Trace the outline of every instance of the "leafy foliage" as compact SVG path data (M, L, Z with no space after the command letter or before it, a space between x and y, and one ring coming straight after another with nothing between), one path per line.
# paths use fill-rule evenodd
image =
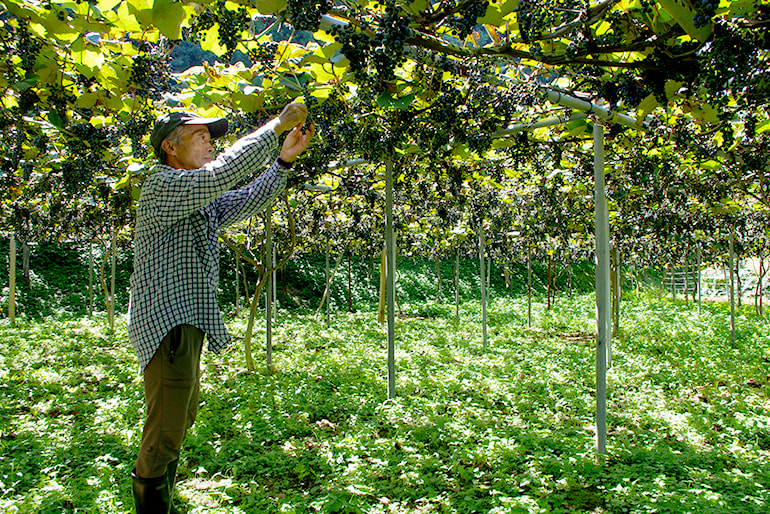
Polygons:
M523 0L435 2L208 1L200 3L130 0L77 3L23 2L6 5L0 18L0 39L4 52L0 69L0 129L2 133L3 229L29 241L104 238L115 225L121 238L130 239L131 208L152 161L146 138L155 115L170 108L194 109L203 115L228 116L237 134L260 125L290 99L305 101L319 127L319 138L297 170L293 183L323 182L344 195L364 195L357 212L371 208L382 187L382 160L395 152L403 195L419 193L427 211L446 212L467 207L466 193L485 188L503 199L550 181L553 169L572 173L574 184L565 184L544 210L542 220L570 217L576 221L564 231L563 224L521 222L519 226L548 226L536 238L577 243L537 245L540 258L553 251L579 255L590 236L590 218L581 200L592 183L583 173L591 120L573 119L571 111L543 99L545 89L572 94L648 122L649 136L634 138L615 127L609 131L617 159L607 166L618 169L641 148L650 158L678 156L689 177L686 186L695 189L718 181L725 189L768 202L764 176L767 130L766 7L746 0L731 3L630 0L620 2L528 1ZM172 75L169 60L177 47L196 43L217 59ZM509 131L555 113L570 121L525 135ZM329 164L359 157L369 161L368 169L358 168L341 177L327 173ZM691 200L712 207L713 201L694 195ZM474 221L499 213L476 211ZM475 230L472 223L446 229ZM613 212L622 217L624 210L613 204ZM511 218L500 209L498 220ZM687 217L679 208L672 216Z

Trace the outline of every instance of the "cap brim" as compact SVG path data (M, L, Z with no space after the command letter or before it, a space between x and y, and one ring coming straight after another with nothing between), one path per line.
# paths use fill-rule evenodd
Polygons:
M183 120L182 124L187 125L206 125L208 128L212 139L216 139L225 135L228 130L228 121L224 118L195 118L197 119Z
M158 157L162 157L162 151L161 147L162 143L175 128L181 125L204 125L208 128L211 139L216 139L225 135L228 130L228 121L224 118L204 118L197 115L198 114L177 111L166 115L158 120L151 136L151 143L155 152Z

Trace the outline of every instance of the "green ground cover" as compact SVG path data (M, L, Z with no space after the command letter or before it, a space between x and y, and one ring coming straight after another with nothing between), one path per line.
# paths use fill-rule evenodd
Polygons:
M700 315L694 305L631 295L623 305L622 332L615 340L608 380L608 454L599 458L594 451L594 301L592 295L562 296L551 311L535 301L532 329L526 326L526 299L497 298L490 307L490 348L482 349L478 303L464 302L456 325L453 304L405 303L397 330L397 399L386 400L386 339L371 307L354 313L334 312L330 328L323 317L281 310L274 328L274 372L247 373L240 343L218 358L205 352L201 413L185 444L178 495L187 512L270 513L568 513L766 513L770 508L770 326L748 308L739 312L736 343L730 343L728 310L721 304L704 305ZM109 336L104 318L92 320L72 314L20 320L15 328L0 320L0 508L1 512L130 512L131 506L129 474L139 441L142 413L142 388L123 325ZM237 315L228 321L235 335L243 335L246 320Z

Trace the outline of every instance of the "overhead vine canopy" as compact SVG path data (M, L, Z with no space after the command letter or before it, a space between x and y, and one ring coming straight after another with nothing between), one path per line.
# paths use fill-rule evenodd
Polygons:
M311 150L297 180L306 179L335 159L361 157L374 161L393 151L439 163L449 176L462 167L447 165L449 159L485 160L506 147L506 158L515 157L525 143L515 132L501 136L501 130L556 114L569 121L558 128L543 128L535 137L566 141L586 132L587 120L570 118L570 111L543 98L544 91L560 91L627 114L641 121L658 114L658 127L691 147L704 136L695 152L739 153L740 148L759 148L768 129L770 6L751 0L611 0L397 1L267 0L231 1L113 0L69 2L26 0L0 3L0 107L2 204L8 229L34 231L35 208L49 216L92 217L96 224L107 211L92 207L106 202L111 213L125 212L131 201L127 192L138 187L150 156L146 140L156 113L172 108L194 109L205 115L227 115L238 129L254 128L288 101L299 98L309 105L321 139ZM219 61L172 74L169 66L176 47L196 43ZM696 134L684 134L682 119L704 125Z

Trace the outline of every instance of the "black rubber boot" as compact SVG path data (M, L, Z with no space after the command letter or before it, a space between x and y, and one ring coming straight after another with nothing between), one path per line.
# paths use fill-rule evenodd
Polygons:
M139 477L134 469L131 473L133 488L133 495L136 514L169 514L170 510L170 494L168 476L146 479Z
M178 467L178 459L173 461L168 464L167 473L167 477L169 488L169 503L170 507L169 514L182 514L174 505L173 494L175 484L177 465Z

